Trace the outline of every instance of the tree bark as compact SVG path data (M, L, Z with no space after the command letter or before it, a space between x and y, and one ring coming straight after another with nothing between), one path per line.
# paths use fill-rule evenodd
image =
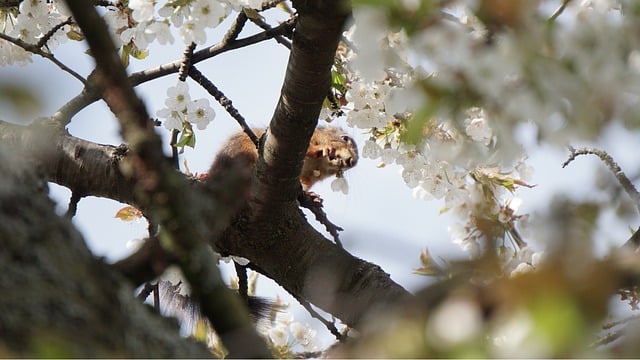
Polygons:
M0 350L1 356L22 357L105 358L122 357L212 357L204 345L180 337L176 323L153 314L151 308L137 301L133 296L134 290L116 273L90 253L82 238L69 221L55 214L54 205L46 195L46 182L37 180L27 158L8 156L17 152L0 142L0 246L0 288L3 294L0 298Z

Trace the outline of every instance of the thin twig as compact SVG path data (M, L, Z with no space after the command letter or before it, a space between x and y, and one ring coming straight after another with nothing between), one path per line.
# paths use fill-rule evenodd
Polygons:
M227 32L224 36L220 43L225 45L231 43L229 42L235 41L244 27L248 18L244 12L245 11L240 11L234 22Z
M620 331L610 332L608 333L604 336L598 339L598 340L591 344L591 347L598 347L600 346L609 344L620 338L623 334L623 330L618 330Z
M68 17L66 20L56 25L45 34L44 35L38 42L35 46L38 48L41 48L46 45L46 44L56 32L66 25L70 25L74 22L73 21L72 17Z
M572 0L563 0L562 4L557 8L549 18L547 21L550 22L552 22L556 20L564 11L566 7Z
M271 25L270 25L262 19L260 18L250 18L251 21L258 26L264 30L270 30L272 29ZM291 41L285 39L285 35L278 35L280 36L275 36L274 39L279 43L286 47L287 49L291 50Z
M622 319L609 322L602 325L602 329L606 330L610 329L619 325L625 324L632 321L640 320L640 315L632 315L630 316Z
M609 168L620 184L630 197L635 204L640 214L640 194L620 167L609 154L601 150L593 148L582 148L576 149L569 147L570 152L571 152L568 158L562 165L563 169L578 156L581 155L590 154L598 156Z
M251 139L256 146L258 146L259 139L253 132L242 115L239 112L233 105L231 100L224 95L215 85L198 70L193 66L189 71L189 76L199 84L213 96L219 103L240 125L244 131Z
M317 221L324 225L326 230L331 234L335 242L340 248L344 248L339 238L339 234L338 232L344 229L330 222L327 217L323 209L322 203L317 194L302 191L298 199L301 206L310 210L314 215Z
M335 336L337 340L342 341L345 339L345 336L336 329L335 323L326 319L315 310L308 301L302 299L296 296L296 300L307 310L312 317L317 319L324 324L327 329Z
M285 21L279 25L263 32L244 38L229 42L228 44L219 43L208 48L197 52L194 55L194 63L201 61L219 54L219 53L243 47L274 38L274 37L284 35L289 37L292 32L297 19L295 17Z
M36 45L30 44L22 40L12 37L0 32L0 38L9 42L31 53L39 55L52 62L62 70L68 73L77 79L86 86L87 84L87 80L76 72L61 62L53 56L53 54L44 51Z

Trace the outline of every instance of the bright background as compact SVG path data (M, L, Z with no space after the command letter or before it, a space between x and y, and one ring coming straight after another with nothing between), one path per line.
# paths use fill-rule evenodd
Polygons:
M430 280L411 273L420 266L419 255L428 246L433 256L448 259L467 256L449 238L447 228L455 219L451 213L440 214L443 201L426 201L414 199L411 190L405 186L396 165L378 169L379 162L362 158L357 167L345 173L351 189L347 195L331 192L329 179L312 189L324 198L325 210L330 220L345 229L340 235L345 248L354 255L379 265L397 282L412 292L425 285ZM232 102L252 126L267 126L278 99L289 51L274 41L266 42L226 53L196 65ZM538 185L532 189L522 189L517 192L524 202L519 212L533 214L537 211L545 211L557 193L576 199L601 199L604 195L594 185L607 169L595 158L581 157L566 169L560 168L569 151L535 144L533 128L524 126L518 135L523 145L529 150L530 163L536 171L529 182ZM94 253L112 262L131 254L127 243L146 236L146 224L143 220L127 223L113 217L123 205L112 200L90 197L80 201L77 215L73 221ZM25 115L15 112L9 104L0 101L0 118L17 123L39 116L48 116L81 91L81 84L46 60L34 57L33 64L25 67L13 66L0 68L0 85L15 84L28 87L43 101L40 107ZM209 100L218 115L205 131L197 131L196 149L187 149L181 159L187 161L191 172L206 172L224 139L240 128L214 100ZM116 145L122 143L117 123L102 101L86 108L75 117L68 128L72 135L99 143ZM607 150L630 175L637 175L640 164L640 159L634 151L629 151L630 145L640 143L640 136L612 125L603 135L599 147ZM630 219L628 223L620 223L612 212L606 212L599 219L596 248L601 251L624 242L629 235L629 229L638 227L638 219ZM331 343L332 338L318 321L311 319L284 290L268 279L261 277L258 281L257 294L273 298L278 297L291 304L295 320L309 323L318 330L321 348ZM177 83L177 73L139 86L137 90L152 116L163 107L167 88ZM174 45L167 47L150 46L150 57L142 61L132 60L129 71L134 72L180 58L184 47L177 35ZM92 59L84 53L85 45L69 41L56 51L56 56L70 67L86 76L94 65ZM57 209L60 214L65 213L70 193L68 189L51 184L51 196L58 204ZM209 45L219 40L232 19L228 19L221 25L208 33ZM189 82L192 100L209 96L194 83ZM524 237L534 248L542 246L535 240L535 232L523 230ZM362 147L366 136L356 129L346 129ZM248 24L241 37L256 33L258 28ZM236 276L230 265L223 265L224 277ZM158 131L166 141L168 132L159 127ZM322 227L309 216L308 220L322 232ZM271 10L267 17L273 25L272 17L279 14ZM576 147L584 144L570 144Z

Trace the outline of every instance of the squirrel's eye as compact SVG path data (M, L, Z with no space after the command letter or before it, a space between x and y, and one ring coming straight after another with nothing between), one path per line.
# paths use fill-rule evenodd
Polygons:
M348 136L345 135L341 137L343 141L348 142L346 143L352 142L351 138Z

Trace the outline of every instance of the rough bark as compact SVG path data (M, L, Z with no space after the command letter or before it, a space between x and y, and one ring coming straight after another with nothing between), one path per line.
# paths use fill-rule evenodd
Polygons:
M116 273L90 253L80 235L66 218L56 216L53 204L46 195L46 184L36 178L26 158L8 158L9 154L17 154L4 143L0 143L0 250L0 288L3 294L0 299L0 355L15 357L155 357L211 357L209 351L202 345L180 337L175 322L156 316L149 307L137 301L133 296L133 289Z

